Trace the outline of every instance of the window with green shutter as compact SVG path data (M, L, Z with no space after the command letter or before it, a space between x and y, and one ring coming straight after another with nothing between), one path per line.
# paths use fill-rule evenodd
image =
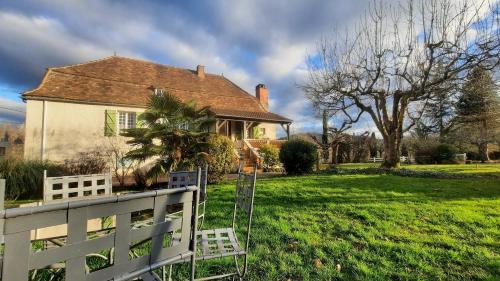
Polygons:
M107 136L115 136L116 134L117 128L116 117L117 113L116 110L105 110L105 126L104 135Z

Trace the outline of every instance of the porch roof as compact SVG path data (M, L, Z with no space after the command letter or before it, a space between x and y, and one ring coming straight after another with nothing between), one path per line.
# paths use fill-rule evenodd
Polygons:
M273 123L287 124L292 123L292 120L277 114L270 112L259 112L243 111L227 109L218 109L214 108L216 109L211 109L211 111L217 118L228 119L234 119L241 120L262 122Z

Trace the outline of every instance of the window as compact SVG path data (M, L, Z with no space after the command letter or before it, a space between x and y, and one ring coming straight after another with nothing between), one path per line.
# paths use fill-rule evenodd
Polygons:
M176 126L180 129L187 130L189 130L189 123L187 122L183 122L179 124Z
M266 135L266 131L265 128L260 128L260 135L265 136Z
M4 147L0 147L0 156L5 156L6 152L6 148Z
M120 110L119 115L118 126L119 130L134 128L136 127L136 113L134 112L121 112Z

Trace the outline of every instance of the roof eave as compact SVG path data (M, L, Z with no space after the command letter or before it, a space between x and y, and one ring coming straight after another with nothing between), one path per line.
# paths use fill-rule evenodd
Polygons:
M214 114L215 118L231 119L236 120L248 121L261 122L271 123L280 124L289 124L293 123L293 120L285 118L283 119L260 118L243 117L241 116L223 114Z

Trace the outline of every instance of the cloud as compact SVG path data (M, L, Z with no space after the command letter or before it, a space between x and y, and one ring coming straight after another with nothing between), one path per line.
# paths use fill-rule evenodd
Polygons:
M6 67L2 66L0 69L0 79L7 83L16 85L25 84L32 87L40 77L46 67L55 65L59 65L89 60L109 55L104 49L91 43L75 37L66 29L64 25L56 20L42 16L29 17L18 13L0 11L0 51L0 59Z
M3 119L4 120L10 121L18 123L24 122L25 110L25 106L24 104L0 97L0 123Z
M230 1L219 0L207 1L133 1L89 0L85 1L69 0L29 0L25 1L3 0L0 9L0 84L6 84L23 91L38 85L47 67L77 63L109 56L116 51L120 55L150 60L165 64L194 69L197 64L203 64L210 73L223 74L252 95L256 84L265 83L270 91L270 107L272 111L285 115L295 121L293 128L300 131L319 130L321 123L315 118L313 109L297 85L303 83L307 77L307 71L304 66L306 54L314 51L316 43L322 36L327 36L334 26L339 30L351 27L368 6L371 0L350 1L346 0L297 0L275 1L262 0Z

